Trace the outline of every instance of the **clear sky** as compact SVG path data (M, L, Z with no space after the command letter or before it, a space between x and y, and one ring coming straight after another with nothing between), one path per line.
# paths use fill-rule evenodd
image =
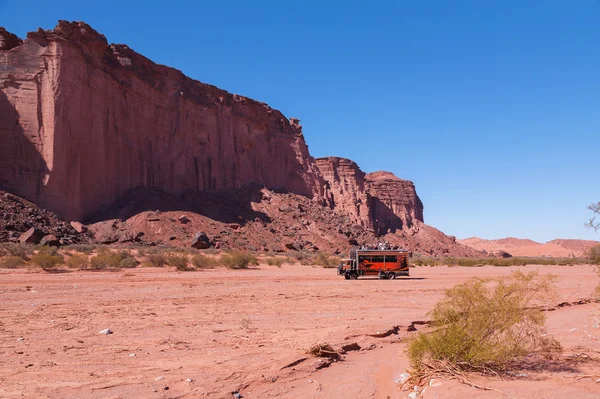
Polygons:
M400 177L414 181L425 206L425 222L459 238L477 236L485 238L520 237L544 241L556 238L583 238L600 240L600 234L584 229L584 221L592 215L585 206L600 200L600 0L509 0L313 1L256 0L204 1L117 1L85 2L81 0L49 1L0 0L0 25L24 38L27 31L53 28L58 19L83 20L108 37L109 42L124 43L157 62L178 68L193 78L269 103L287 116L300 118L313 157L335 155L354 159L364 171L390 170Z

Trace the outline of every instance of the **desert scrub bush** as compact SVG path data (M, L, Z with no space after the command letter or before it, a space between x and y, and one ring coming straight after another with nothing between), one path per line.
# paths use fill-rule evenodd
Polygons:
M588 256L591 264L600 265L600 245L597 245L593 247L588 251Z
M122 268L133 268L137 267L140 263L135 257L131 256L127 256L120 261L119 267Z
M546 258L542 257L534 258L519 257L503 258L465 258L443 257L414 257L411 261L411 265L416 266L447 266L478 267L488 265L501 267L535 265L562 265L587 264L589 260L582 258Z
M191 263L194 267L198 269L202 269L211 268L215 266L215 260L212 258L202 254L196 254L198 255L194 255L191 259Z
M151 267L164 267L167 263L167 258L164 254L160 253L150 253L152 254L148 254L146 260L145 265Z
M85 244L73 244L66 247L67 250L70 250L88 255L92 254L94 250L94 246Z
M247 269L249 265L258 265L259 263L257 258L253 255L249 253L240 251L231 251L220 256L219 263L228 268L233 269Z
M267 265L280 267L285 263L289 260L288 259L284 257L267 257L266 260Z
M431 368L433 364L447 364L458 370L485 369L500 370L505 369L512 362L533 353L548 354L560 348L558 342L543 333L545 315L536 304L554 297L554 276L539 276L537 272L525 273L517 271L508 276L497 280L474 278L447 290L445 294L445 299L436 304L432 312L432 331L420 333L410 341L407 349L411 365L417 374Z
M14 269L20 267L18 266L22 266L25 262L23 258L19 256L15 256L9 255L10 256L5 256L0 258L0 268L10 269Z
M329 256L329 255L323 252L319 252L315 258L313 263L317 265L321 266L324 268L335 268L339 265L340 261L341 260L337 257L333 256Z
M168 265L174 267L180 271L189 271L194 269L189 268L189 259L187 255L183 253L173 253L168 255L166 259Z
M2 243L0 246L0 256L16 256L26 260L29 256L29 255L33 254L35 248L32 244L9 243Z
M60 264L63 263L63 257L59 255L53 253L49 251L47 252L41 251L31 256L30 261L31 264L38 266L45 270L49 270L53 269Z
M66 260L65 264L66 262L67 267L75 269L85 269L89 268L90 264L90 262L88 256L80 253L76 253L69 256Z
M99 254L91 258L90 263L90 267L92 270L111 269L116 269L130 265L132 261L126 259L133 259L136 263L137 267L137 261L129 251L118 251L114 252L110 251L106 251ZM122 266L122 261L123 263L126 266Z

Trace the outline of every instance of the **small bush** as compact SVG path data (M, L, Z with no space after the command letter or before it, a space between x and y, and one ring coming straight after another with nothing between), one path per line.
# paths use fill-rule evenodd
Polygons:
M157 254L149 254L147 257L147 265L151 267L164 267L167 263L167 259L165 255L156 253Z
M0 246L0 256L5 256L5 255L21 257L23 259L28 259L29 255L33 254L35 248L32 244L9 243L2 243Z
M88 258L88 256L81 254L73 254L66 259L66 264L69 268L78 269L85 269L89 268L90 264L90 262Z
M54 268L63 262L62 256L56 255L49 253L40 252L30 257L30 263L40 267L45 270L55 269Z
M219 262L226 267L232 269L247 269L249 265L259 265L258 260L255 256L251 254L246 252L237 251L233 251L228 253L221 255Z
M201 254L197 254L192 257L191 262L194 267L198 269L200 269L211 268L215 266L215 261L214 259L207 256Z
M596 245L589 250L588 255L589 258L591 263L596 265L600 265L600 245Z
M188 267L189 264L189 259L187 255L183 254L173 253L167 257L167 263L168 265L176 267L177 270L182 271L186 271L193 270Z
M126 251L110 252L112 251L103 251L103 252L91 258L90 263L90 268L94 270L109 269L117 269L121 267L122 262L126 259L133 259L133 261L126 261L125 264L130 264L134 261L137 262L130 252Z
M131 256L130 257L126 257L120 261L120 268L133 268L137 267L140 263L135 257Z
M267 257L266 260L267 265L280 267L285 263L289 260L288 259L284 257Z
M431 364L437 362L446 362L461 370L486 367L495 370L503 369L513 361L534 353L542 353L547 354L560 347L558 343L552 338L542 333L546 315L539 309L533 306L540 301L550 299L554 292L554 276L540 276L535 272L525 274L517 270L508 277L495 280L475 278L447 290L445 299L437 304L432 311L432 332L420 333L409 342L408 353L412 366L417 372L421 372Z
M24 261L22 257L18 256L7 256L0 258L0 268L13 269L18 268L18 267L23 265Z
M315 258L314 260L314 264L317 265L321 266L325 268L335 268L339 265L340 261L340 259L336 257L330 256L323 252L319 252Z
M90 245L82 244L75 244L67 246L67 249L82 253L87 255L91 255L92 254L94 250L94 246Z

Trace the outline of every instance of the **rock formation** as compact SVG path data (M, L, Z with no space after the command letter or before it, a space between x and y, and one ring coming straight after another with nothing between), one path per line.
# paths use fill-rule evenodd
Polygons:
M60 21L54 30L29 33L24 43L4 30L0 31L0 113L0 185L9 191L26 198L68 220L84 220L110 204L134 187L160 188L173 195L190 190L219 191L254 183L311 197L321 194L324 183L308 152L298 120L287 118L267 105L188 78L177 70L156 64L123 45L109 45L105 37L84 23Z
M384 239L428 255L477 253L456 243L454 239L423 223L423 206L412 183L385 172L366 174L352 161L340 158L313 159L309 154L299 121L261 103L191 79L176 70L153 62L124 45L108 44L106 38L85 23L60 21L54 30L30 32L24 41L0 28L0 187L56 214L65 221L91 222L90 228L99 243L141 242L190 245L193 229L210 233L210 242L219 248L232 247L278 251L288 248L307 250L328 249L340 253L345 247ZM43 234L53 234L62 243L76 242L77 235L85 235L85 225L62 223L60 229L51 229L31 216L10 223L11 233L0 238L15 241L26 229L44 227ZM187 222L174 223L186 211ZM168 213L168 219L147 211Z
M414 185L411 181L400 179L389 172L377 172L366 174L352 160L336 157L317 158L316 163L327 183L326 194L333 209L349 214L355 223L373 230L379 235L412 228L415 222L423 222L423 205L416 192Z

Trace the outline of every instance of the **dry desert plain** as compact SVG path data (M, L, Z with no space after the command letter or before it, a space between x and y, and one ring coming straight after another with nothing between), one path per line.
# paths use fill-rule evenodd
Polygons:
M409 366L405 351L410 323L428 319L427 312L444 296L444 290L473 276L490 277L507 275L518 267L419 267L411 269L411 276L392 280L361 279L348 281L336 275L336 270L287 264L282 267L262 266L248 270L215 269L181 273L169 268L140 268L115 272L76 271L52 274L33 270L0 270L0 398L233 398L232 391L244 398L406 398L410 391L400 389L397 379ZM596 382L600 368L600 304L590 303L561 307L547 313L547 332L559 340L565 350L559 360L535 361L515 375L498 378L470 375L472 382L501 391L485 391L451 380L436 381L418 396L428 398L600 398L600 382ZM519 268L558 275L559 303L589 297L599 280L593 266L530 266ZM340 361L323 368L323 360L305 354L305 349L318 342L328 342L336 349L355 342L361 349L347 352ZM98 334L107 327L114 332L109 335Z

